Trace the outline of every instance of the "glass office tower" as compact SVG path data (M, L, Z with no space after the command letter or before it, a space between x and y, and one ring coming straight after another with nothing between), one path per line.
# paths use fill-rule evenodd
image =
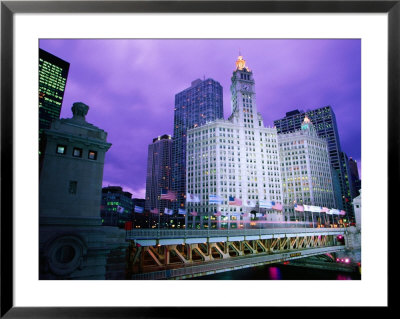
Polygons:
M160 213L164 213L164 208L171 208L171 202L165 199L161 199L161 193L162 189L171 190L171 176L172 140L171 136L166 134L153 139L153 142L148 147L147 171L146 180L146 194L145 209L148 211L157 207Z
M51 122L55 119L59 119L62 105L63 98L67 80L70 64L67 62L55 56L44 50L39 49L39 152L40 164L42 161L42 157L45 147L45 142L43 139L43 130L50 128Z
M172 171L172 188L177 194L177 200L174 204L174 210L185 207L186 185L186 153L187 131L189 129L201 126L214 120L223 118L223 90L220 83L210 78L202 80L198 79L192 82L190 87L177 94L175 98L174 123Z

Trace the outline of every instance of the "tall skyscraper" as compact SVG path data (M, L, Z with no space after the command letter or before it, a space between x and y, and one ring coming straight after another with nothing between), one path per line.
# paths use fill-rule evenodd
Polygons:
M174 123L172 173L172 188L177 194L177 202L175 202L174 209L185 208L186 184L186 155L187 129L196 128L214 120L223 118L223 90L221 84L211 78L203 80L198 79L192 82L190 87L175 95Z
M278 136L282 178L283 192L283 200L287 210L292 215L294 213L293 204L320 206L330 208L336 208L334 189L327 143L325 139L318 137L313 124L306 115L299 131L280 134Z
M345 180L346 173L340 153L342 152L340 144L340 140L335 115L331 106L325 106L307 112L296 110L289 112L287 112L285 117L274 121L274 125L277 127L278 134L290 132L301 129L301 123L305 116L309 118L313 124L319 137L327 139L328 144L328 148L331 165L338 173L340 184L342 203L342 207L347 211L352 212L351 198L346 198L346 194L348 194L349 190Z
M55 56L44 50L39 49L39 146L40 168L43 160L43 154L45 150L45 144L43 132L44 129L49 129L52 121L60 118L60 114L70 65L69 63Z
M345 196L345 200L348 205L354 206L349 202L351 202L353 198L357 197L357 193L353 180L351 172L351 168L349 163L349 159L346 153L342 152L340 154L343 168L344 172L344 180L346 184L346 188L347 192Z
M163 189L167 190L171 190L171 172L172 150L172 139L170 135L163 135L153 139L153 143L149 145L148 150L147 170L146 181L146 188L145 209L150 210L156 208L158 209L160 213L164 213L164 208L171 208L171 201L165 199L161 199L161 193Z
M231 99L232 113L228 120L219 119L201 126L188 130L187 155L187 192L198 198L197 202L187 200L188 214L188 227L214 227L217 222L222 223L221 227L235 227L240 220L248 220L271 202L282 203L282 194L280 166L278 148L277 129L264 127L261 114L257 112L255 85L252 71L247 67L243 58L239 55L231 80ZM278 220L283 220L281 210L266 209L264 218ZM197 216L190 216L191 211L196 211Z
M340 181L339 172L331 166L331 172L333 185L335 200L335 207L340 210L342 210L344 209L343 205L342 194L341 185Z

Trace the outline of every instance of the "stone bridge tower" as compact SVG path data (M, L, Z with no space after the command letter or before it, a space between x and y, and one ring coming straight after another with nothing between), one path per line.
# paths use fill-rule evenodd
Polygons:
M122 230L101 226L100 209L103 172L105 154L111 146L107 141L107 132L85 121L89 107L83 103L79 102L72 105L73 118L55 120L52 124L50 129L45 130L47 144L39 180L39 279L104 279L108 251L106 242Z

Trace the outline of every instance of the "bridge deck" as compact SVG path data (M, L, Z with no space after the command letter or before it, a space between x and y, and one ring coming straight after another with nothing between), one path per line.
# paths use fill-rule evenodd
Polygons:
M190 230L184 229L180 230L160 229L144 229L127 231L126 240L132 241L141 246L169 245L180 244L187 244L211 242L238 241L276 238L289 237L317 236L334 235L343 235L345 232L345 228L277 228L273 229L271 228L261 229L234 229L226 230L220 229L214 230Z

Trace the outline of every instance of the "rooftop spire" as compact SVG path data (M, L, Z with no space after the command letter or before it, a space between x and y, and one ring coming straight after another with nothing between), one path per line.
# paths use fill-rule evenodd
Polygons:
M236 61L236 70L241 70L246 69L247 71L251 71L246 66L246 62L240 54L240 50L239 53L239 55L237 60Z
M305 115L305 117L303 121L305 123L311 123L311 122L307 115Z
M304 130L306 130L315 131L314 125L313 124L310 119L309 119L307 115L305 115L305 117L301 125L301 129Z

